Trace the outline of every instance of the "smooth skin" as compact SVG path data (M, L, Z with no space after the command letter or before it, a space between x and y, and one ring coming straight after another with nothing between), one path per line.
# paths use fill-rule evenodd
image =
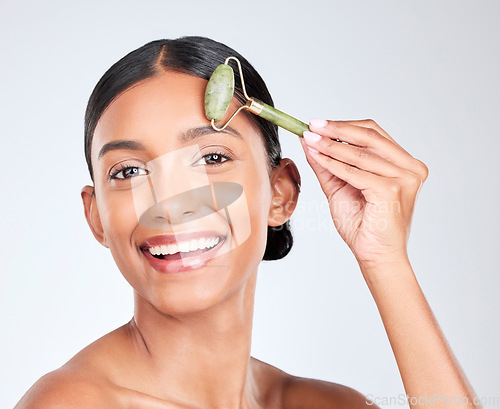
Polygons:
M338 231L353 253L357 260L364 278L376 303L397 362L411 407L448 407L446 400L460 397L462 403L466 400L472 406L481 407L473 390L448 344L418 284L407 254L407 245L414 206L419 192L429 173L427 166L409 154L374 121L336 121L312 120L310 124L311 132L306 132L301 142L308 161L316 175L327 198L332 218ZM332 140L339 139L342 143Z
M140 168L150 160L193 143L182 144L177 137L192 129L209 125L204 115L203 96L207 81L183 74L166 72L138 84L117 97L100 118L92 144L92 162L94 169L94 186L85 186L81 193L86 219L95 238L110 250L121 272L134 289L135 314L130 322L101 338L80 352L61 368L44 376L29 390L16 407L20 409L89 408L213 409L274 408L278 409L375 407L359 392L338 384L293 376L250 356L252 322L257 271L265 249L267 225L279 226L291 217L298 199L300 177L292 160L284 158L277 168L270 170L259 133L245 115L240 115L230 124L243 138L214 132L197 138L201 153L206 155L215 147L223 153L231 153L231 160L216 167L204 165L211 178L234 181L242 185L249 203L251 234L248 240L224 255L224 269L203 268L176 277L156 272L145 259L138 245L146 238L166 232L148 230L137 223L128 181L109 180L109 176L121 162ZM417 283L406 253L411 217L418 190L429 174L425 165L413 158L372 121L338 122L315 120L309 125L318 137L308 133L300 142L330 204L332 216L340 234L352 250L377 304L399 366L407 393L413 396L437 393L468 396L472 400L474 394L447 344ZM99 159L97 155L102 145L116 140L136 140L144 144L145 150L112 150ZM180 209L177 215L180 224L189 209ZM349 144L333 142L335 137Z

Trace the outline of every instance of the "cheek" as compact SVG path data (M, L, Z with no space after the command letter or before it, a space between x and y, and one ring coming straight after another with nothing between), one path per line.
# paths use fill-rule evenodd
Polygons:
M269 180L267 172L261 172L257 171L254 173L250 173L253 177L247 179L245 186L245 192L248 204L248 207L252 230L251 239L254 243L252 245L261 247L262 253L265 249L267 236L267 229L271 195Z
M132 231L137 224L137 218L134 206L132 195L130 191L124 191L120 192L105 192L97 197L102 199L98 201L99 212L101 216L101 221L104 232L109 242L108 244L111 248L118 244L120 240L125 240L129 239Z
M134 251L133 234L138 224L131 191L109 191L103 192L100 196L101 200L98 204L102 220L101 221L104 232L110 252L119 270L130 285L134 288L142 288L146 285L143 281L142 274L136 274L141 269L141 265L137 263L137 257Z

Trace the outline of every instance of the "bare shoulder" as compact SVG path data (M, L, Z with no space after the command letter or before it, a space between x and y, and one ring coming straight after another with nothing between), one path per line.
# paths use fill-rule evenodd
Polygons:
M351 409L356 408L379 408L368 400L366 396L354 389L343 385L331 382L295 376L290 375L284 387L283 396L283 404L282 409L336 409L347 408Z
M113 403L112 397L107 390L98 379L92 380L89 377L63 367L47 374L40 378L27 392L16 406L15 409L78 409L99 407L101 408L112 407Z
M368 407L377 409L378 407L367 400L366 396L352 388L340 384L314 379L300 377L289 374L273 366L253 358L253 365L258 369L254 371L255 376L259 381L259 389L264 392L260 394L260 400L264 407L268 408L291 409L336 409L347 408L351 409Z
M122 327L102 337L79 352L62 367L43 376L29 389L16 406L15 409L56 409L63 408L67 409L104 408L117 408L116 388L107 376L106 366L110 355L109 350L118 345L118 334L123 331Z

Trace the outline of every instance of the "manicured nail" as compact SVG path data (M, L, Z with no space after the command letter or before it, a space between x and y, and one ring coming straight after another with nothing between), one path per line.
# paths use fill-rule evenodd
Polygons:
M315 149L309 146L307 146L308 150L313 153L318 153L320 152Z
M322 119L311 119L309 123L310 125L311 126L317 128L322 128L326 126L327 125L327 121Z
M321 136L317 134L313 133L309 131L304 131L303 134L304 138L306 142L316 142L320 140L321 138Z

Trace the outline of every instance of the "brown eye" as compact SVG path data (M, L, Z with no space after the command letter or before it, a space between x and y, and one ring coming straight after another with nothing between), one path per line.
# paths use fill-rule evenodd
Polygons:
M124 166L112 174L110 175L110 179L128 179L137 176L141 175L145 175L147 174L147 170L134 166Z
M218 152L213 152L203 156L200 160L205 162L200 164L204 165L215 166L220 165L225 162L231 160L229 157Z

